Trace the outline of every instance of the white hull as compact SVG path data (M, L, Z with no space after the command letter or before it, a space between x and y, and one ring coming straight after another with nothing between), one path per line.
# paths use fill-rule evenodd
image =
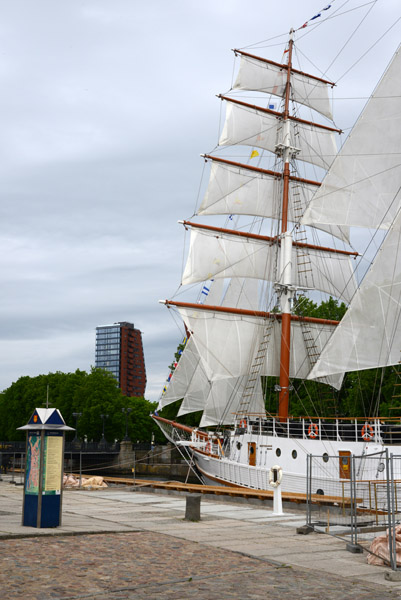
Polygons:
M253 489L272 490L269 480L270 469L275 466L280 466L283 471L281 486L282 491L303 494L307 494L307 456L313 454L312 463L311 493L349 498L351 494L348 471L341 470L341 453L362 457L358 461L356 494L363 501L358 504L371 509L373 500L376 508L386 507L386 470L377 467L385 464L386 447L382 444L359 442L325 441L244 434L240 436L232 435L231 450L227 456L219 456L213 452L208 453L198 448L192 448L192 456L204 483L210 485L238 486ZM250 444L255 444L256 451L255 464L250 466L236 446L239 442L247 454ZM388 449L394 454L401 454L401 446L392 446ZM394 479L401 479L401 473L394 473Z
M367 421L349 420L343 427L339 420L329 423L319 419L314 423L303 419L281 423L273 419L263 419L243 420L245 427L231 432L230 437L223 440L215 434L189 428L182 429L181 425L155 416L155 420L171 443L188 449L204 483L211 485L238 486L253 489L270 490L269 477L271 467L280 466L283 474L281 485L282 491L303 494L307 494L308 457L312 457L309 462L311 487L310 493L342 497L350 495L351 457L356 457L354 478L357 486L357 494L366 506L371 506L373 496L376 509L387 504L384 497L387 472L385 455L401 456L401 443L394 443L401 440L401 429L393 425L390 433L378 418ZM401 480L401 461L395 461L394 480ZM296 433L291 436L292 428Z

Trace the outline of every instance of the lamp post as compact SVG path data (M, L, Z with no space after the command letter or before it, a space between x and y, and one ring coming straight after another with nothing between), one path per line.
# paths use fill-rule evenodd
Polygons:
M101 414L100 416L103 422L102 440L101 440L103 444L106 440L105 439L105 420L110 417L109 416L108 414Z
M75 436L73 440L73 442L77 442L78 439L77 434L77 426L79 418L83 415L82 414L81 412L73 412L72 415L75 419Z
M124 441L130 441L130 439L128 435L128 416L131 411L132 413L132 408L122 408L122 411L125 415L125 434Z

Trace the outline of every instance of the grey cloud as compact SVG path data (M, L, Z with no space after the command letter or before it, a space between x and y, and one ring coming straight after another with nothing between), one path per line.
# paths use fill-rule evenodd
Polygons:
M204 0L201 4L184 0L137 2L130 0L72 0L68 2L17 0L3 4L0 31L0 263L1 283L0 310L0 390L22 375L89 368L94 362L95 326L120 320L131 320L143 333L148 379L148 398L157 399L182 332L179 322L157 300L168 297L177 289L181 272L183 231L175 221L192 216L203 166L198 154L212 150L218 139L220 102L214 95L230 88L234 59L230 49L282 34L283 38L262 44L263 48L252 51L281 61L282 44L291 26L298 27L317 12L315 0L287 1L285 13L263 0ZM318 31L305 30L304 51L324 70L353 31L361 13L350 13L346 28L338 30L335 20L322 26L324 45ZM358 54L370 44L394 19L398 5L392 0L369 16L359 34L333 66L334 77L340 77ZM369 94L376 78L389 59L399 35L399 28L344 79L355 95Z

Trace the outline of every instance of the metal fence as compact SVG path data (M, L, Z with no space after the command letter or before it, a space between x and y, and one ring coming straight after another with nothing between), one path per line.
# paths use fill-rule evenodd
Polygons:
M101 454L98 452L88 452L78 451L70 452L64 451L64 473L77 473L82 474L83 468L87 474L101 474L112 471L118 471L127 467L131 471L131 461L126 464L121 461L118 453L107 453ZM25 452L10 451L0 450L0 476L7 473L12 475L14 480L14 474L18 479L18 474L23 472L25 468Z
M127 455L121 454L121 448L119 443L108 444L104 442L96 443L66 442L64 452L64 473L68 474L77 473L81 478L82 472L88 475L105 475L131 473L137 462L151 463L155 460L154 445L146 442L131 444L131 452ZM12 476L12 481L23 481L23 472L25 468L25 460L26 442L0 442L0 475L7 473Z
M2 479L2 474L8 473L11 474L11 483L23 484L24 477L25 463L25 445L23 450L5 450L0 447L0 479Z
M401 569L401 547L397 566L397 533L401 537L401 527L397 530L401 520L401 457L390 454L386 450L375 454L366 454L355 456L347 452L332 456L325 454L321 456L309 455L307 463L307 525L318 531L344 538L350 545L353 551L365 550L375 555L394 570ZM378 533L382 531L382 543L370 544ZM377 553L371 550L378 547Z

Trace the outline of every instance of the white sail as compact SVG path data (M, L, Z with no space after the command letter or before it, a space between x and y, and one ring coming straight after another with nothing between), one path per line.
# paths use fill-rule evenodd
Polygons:
M275 176L259 173L229 165L212 162L209 184L197 215L240 214L272 218L279 218L279 193L281 189L280 181ZM315 190L316 186L311 186L306 192L309 202Z
M235 420L235 415L238 411L244 389L248 380L248 375L243 377L229 378L208 382L205 376L205 385L196 389L190 386L183 402L177 415L178 417L189 413L203 410L200 426L226 425L233 424ZM253 413L264 413L264 404L260 381L258 381L257 390L250 403L249 410Z
M282 192L282 183L277 177L237 166L212 162L208 186L197 214L202 215L234 214L241 215L250 215L277 219L281 218L280 209L280 203ZM296 223L305 211L317 189L316 185L295 181L290 181L290 197L296 195L298 202L298 206L294 207L294 202L290 202L288 220ZM316 227L344 241L349 243L349 228L321 224Z
M204 382L201 377L195 376L200 360L199 355L192 339L190 338L187 343L180 359L175 369L165 392L159 400L158 410L184 397L190 387L196 392L204 386Z
M399 213L393 227L389 232L372 266L363 281L343 319L324 349L309 378L314 378L334 373L360 370L397 364L401 361L401 211Z
M305 224L312 224L317 226L322 223L371 228L389 228L400 206L401 156L401 52L398 50L343 146L301 221Z
M177 417L178 416L202 410L207 414L209 401L215 406L217 396L222 390L220 385L217 392L214 388L215 383L209 380L191 335L181 357L174 371L170 382L158 405L158 410L169 404L183 398ZM239 302L242 307L252 310L258 310L258 281L250 279L241 279L231 278L222 300L223 280L217 280L212 283L205 304L214 304L228 306L234 306ZM234 377L231 383L232 392L237 395L243 387ZM255 406L255 412L261 411L260 406Z
M259 345L267 324L266 320L261 317L184 308L180 308L179 312L191 333L209 380L237 377L248 374L255 354ZM308 345L314 345L313 353L319 352L335 329L335 325L329 325L318 323L302 323L296 320L293 324L293 332L291 344L291 356L290 377L306 378L311 369L311 362L309 358ZM261 371L260 375L278 376L280 371L280 352L279 348L280 324L278 320L273 325L273 340L269 345L266 359ZM331 385L338 386L333 378ZM308 336L303 328L307 328L310 334ZM313 342L309 343L306 338L311 338Z
M276 144L282 143L282 134L278 127L281 122L277 116L261 112L256 109L245 107L228 102L226 113L226 119L223 131L219 141L219 146L236 145L243 145L261 148L275 153ZM308 124L291 122L291 145L300 150L297 158L327 170L337 153L337 149L333 132L321 129Z
M183 398L190 388L191 397L197 398L202 397L206 394L202 389L207 383L207 379L205 382L205 374L203 369L199 367L200 358L192 338L189 338L184 348L183 352L177 365L170 377L170 380L166 388L159 401L157 409L160 410L164 407L174 402ZM208 294L205 298L204 303L212 305L219 305L221 301L222 297L224 281L220 279L210 283Z
M246 278L243 279L231 278L222 302L222 306L229 307L239 307L250 310L259 310L259 281L254 279Z
M193 375L192 379L187 388L181 396L183 400L178 411L177 416L181 416L186 414L205 410L209 395L213 384L209 381L205 372L202 366L202 363L198 353L198 361L197 368Z
M191 234L190 249L182 280L183 285L190 284L212 278L245 277L276 282L276 246L263 241L242 238L225 234L196 229L192 229ZM348 255L341 254L308 248L293 246L292 261L294 280L299 286L312 287L331 295L349 302L356 288L351 261Z
M234 414L238 408L244 387L248 378L247 376L211 381L207 378L204 366L198 354L198 361L197 370L186 393L177 417L192 412L204 410L200 426L206 426L220 424L234 424ZM223 306L234 306L239 305L250 310L258 310L258 280L231 278L222 302ZM252 399L250 406L253 412L261 412L265 409L259 382L258 387L258 392Z
M248 381L248 376L237 378L232 378L222 379L214 382L210 390L200 424L200 427L233 424L241 402L244 389ZM249 405L249 412L253 414L265 414L265 408L260 379L257 383L256 390Z
M287 69L247 56L241 56L240 68L235 82L233 88L236 89L263 92L284 98L287 78ZM291 79L291 91L292 99L297 102L307 106L321 113L329 119L332 119L331 103L329 97L329 85L300 73L292 72Z

